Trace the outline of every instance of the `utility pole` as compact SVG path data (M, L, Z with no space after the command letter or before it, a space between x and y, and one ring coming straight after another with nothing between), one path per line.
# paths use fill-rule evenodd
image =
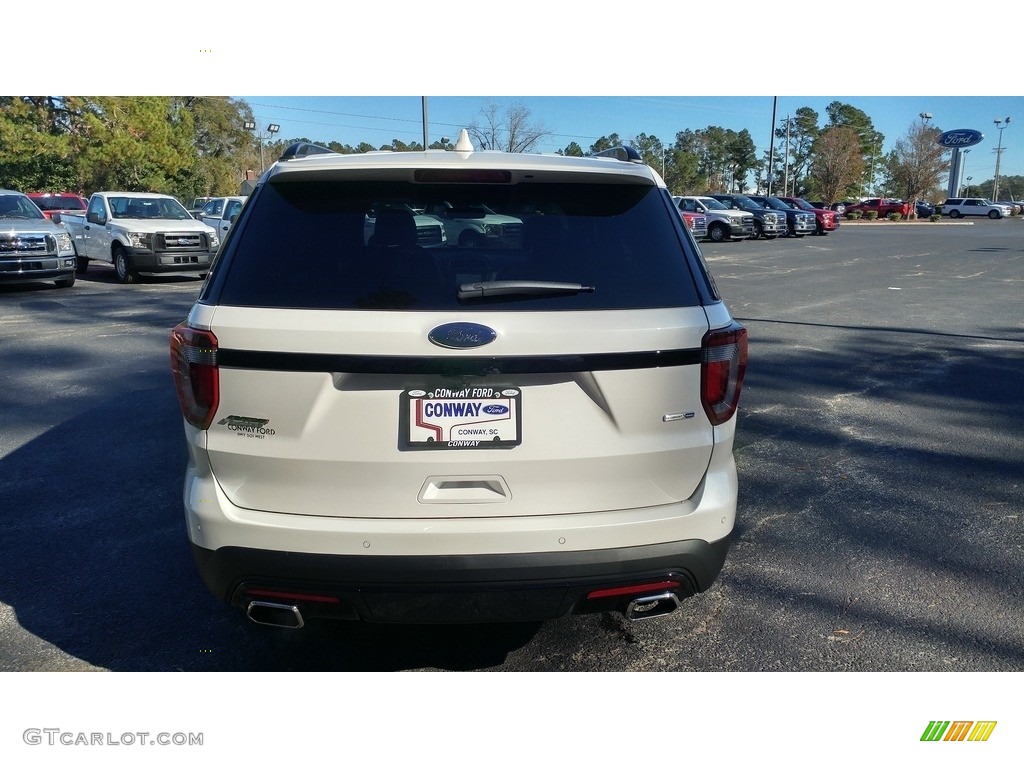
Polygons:
M774 159L774 137L776 121L777 100L777 96L773 98L773 107L770 137L769 158L768 172L766 194L770 196L771 194Z
M996 118L994 122L999 132L998 146L996 150L996 161L992 197L993 202L998 201L999 197L999 183L1000 163L1001 153L1003 149L1001 141L1002 135L1002 131L1007 127L1011 120L1010 116L1006 116L1005 121Z
M784 195L789 195L789 161L790 139L790 116L787 115L786 122L786 143L784 167Z

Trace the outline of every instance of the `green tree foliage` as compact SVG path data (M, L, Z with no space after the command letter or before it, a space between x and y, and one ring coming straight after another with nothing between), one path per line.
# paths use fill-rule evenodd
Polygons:
M78 169L68 106L60 97L0 97L0 178L3 186L26 191L71 191L79 189Z
M847 197L848 190L860 185L864 167L859 135L855 128L838 125L833 125L826 128L819 133L813 145L813 160L810 171L809 184L812 194L828 202L837 202Z

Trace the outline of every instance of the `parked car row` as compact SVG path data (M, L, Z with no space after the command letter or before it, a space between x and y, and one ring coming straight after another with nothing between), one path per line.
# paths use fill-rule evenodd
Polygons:
M809 234L824 235L839 227L839 214L829 209L818 209L800 198L781 198L774 196L727 194L714 194L699 196L673 196L682 216L705 215L707 230L704 238L713 242L748 239L774 239L778 237L802 237Z

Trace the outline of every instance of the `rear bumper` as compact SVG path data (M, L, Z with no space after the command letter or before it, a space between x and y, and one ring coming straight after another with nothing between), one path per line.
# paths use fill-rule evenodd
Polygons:
M214 551L191 545L199 572L210 591L221 600L245 608L254 600L294 604L300 608L302 615L386 623L461 623L546 620L567 614L621 610L638 594L672 591L680 600L707 589L717 578L729 549L729 537L718 541L688 540L643 546L571 552L444 556L358 556L280 552L228 546ZM646 589L641 585L658 585L657 589Z

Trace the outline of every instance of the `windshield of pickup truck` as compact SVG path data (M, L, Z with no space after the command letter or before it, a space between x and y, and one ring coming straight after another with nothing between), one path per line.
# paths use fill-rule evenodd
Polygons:
M793 206L776 197L772 196L763 198L764 202L764 207L776 210L790 210Z
M113 218L132 219L157 219L188 220L194 218L176 199L170 198L131 197L110 197L108 201Z
M729 210L729 206L728 206L714 198L699 198L700 202L707 208L710 210Z
M816 209L806 201L802 199L798 198L793 198L792 202L794 206L800 209L813 212Z
M0 196L0 218L7 219L45 219L45 217L38 208L27 196L20 194L5 194Z

